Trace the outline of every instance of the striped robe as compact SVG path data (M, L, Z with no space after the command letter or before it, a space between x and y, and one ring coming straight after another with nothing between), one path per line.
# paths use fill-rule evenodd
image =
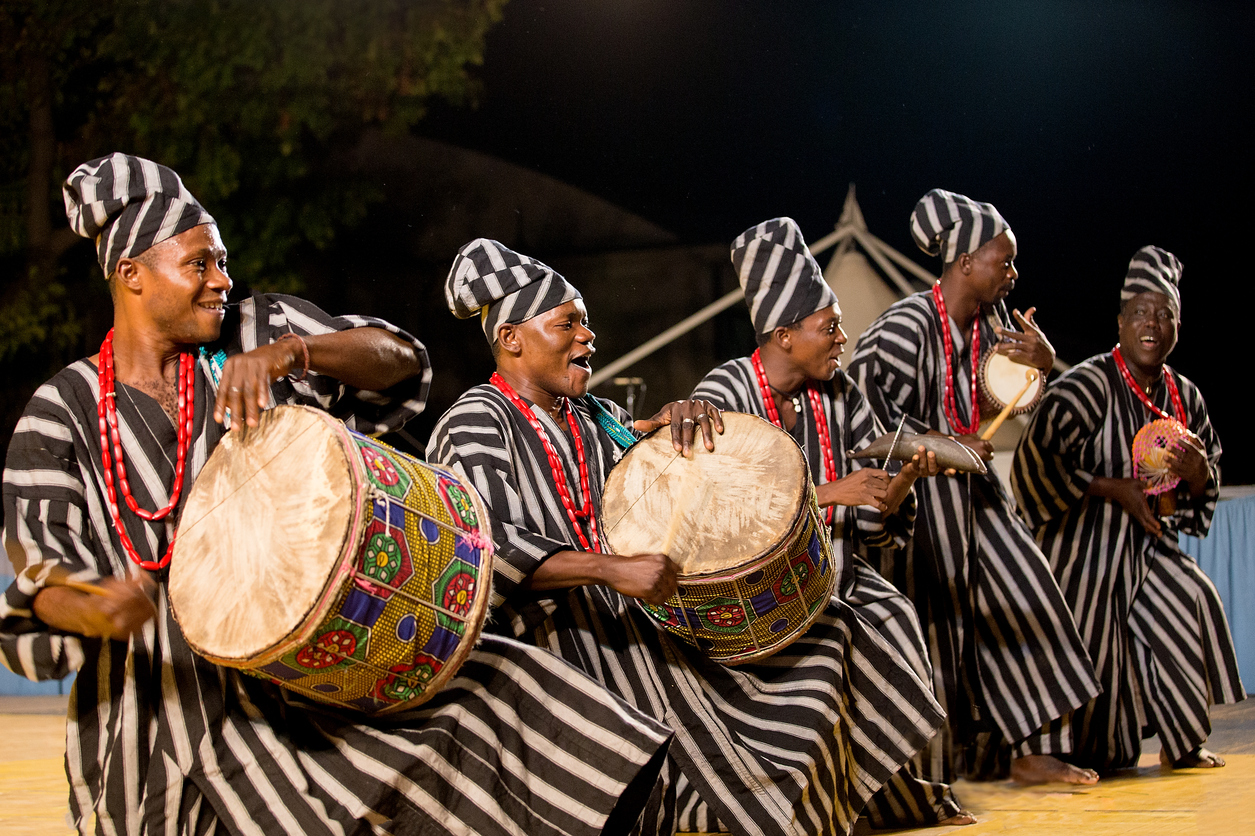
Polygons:
M1122 378L1110 352L1082 362L1059 378L1048 390L1016 452L1011 479L1021 514L1032 528L1069 604L1096 668L1104 692L1072 715L1076 762L1099 769L1114 769L1136 765L1143 736L1157 732L1168 755L1176 760L1204 743L1210 731L1208 706L1244 699L1231 636L1217 591L1192 558L1178 548L1178 532L1206 537L1218 496L1220 444L1199 391L1192 382L1165 366L1178 384L1190 428L1203 440L1211 471L1205 493L1194 501L1182 485L1175 515L1163 519L1163 535L1153 538L1116 502L1084 495L1093 477L1133 478L1132 441L1140 428L1155 418ZM1158 384L1151 400L1169 415L1174 414L1166 386Z
M550 554L582 547L560 501L542 443L525 417L492 385L472 387L439 421L428 447L428 458L461 470L478 489L495 515L494 537L500 550L495 574L496 594L502 602L498 628L556 653L677 732L668 772L650 829L663 833L722 825L743 836L848 833L865 803L932 735L943 719L926 689L900 655L845 604L835 600L802 638L766 660L734 667L720 666L662 632L637 604L606 586L583 586L557 592L531 593L522 584ZM595 511L600 509L602 484L622 451L594 421L585 402L574 407L585 450ZM577 460L570 438L542 409L536 415L552 442L578 505L581 501ZM883 694L916 694L916 700L883 699ZM617 405L603 402L622 421L627 416Z
M1047 724L1089 701L1099 691L1094 673L1067 606L1045 560L992 468L987 475L964 474L920 480L915 487L919 505L913 538L903 550L887 555L880 568L914 603L928 636L937 693L950 719L928 754L932 776L999 774L1009 766L1008 744L1017 744L1017 754L1064 754L1071 748L1067 725ZM905 429L918 433L934 430L953 434L943 410L945 351L932 294L923 292L895 303L862 334L849 371L884 427L896 427L905 414ZM971 347L952 319L949 325L956 351L953 385L960 417L971 415ZM982 352L996 345L995 324L1011 327L1004 304L982 307L980 322Z
M20 576L0 600L0 656L11 670L33 679L59 678L78 670L69 705L66 763L72 815L81 834L207 834L319 836L375 833L598 834L623 795L619 816L635 822L661 767L669 732L553 656L505 639L487 637L443 692L411 713L378 720L340 714L233 670L212 665L191 652L168 606L165 571L157 572L157 617L127 642L83 638L51 629L34 617L31 604L40 586ZM83 577L128 577L138 572L121 548L106 503L99 445L97 368L84 359L67 368L38 390L14 433L4 476L5 537L17 569L57 562ZM118 383L117 412L130 485L141 508L163 507L173 480L175 428L156 400ZM285 378L271 388L275 401L323 406L366 432L393 429L421 410L431 376L427 368L420 377L381 393L359 392L317 373L296 384ZM330 317L302 300L273 296L247 299L224 325L222 347L231 354L271 342L283 333L314 334L363 326L385 327L414 345L427 365L421 344L380 320ZM189 485L221 437L223 428L212 421L213 381L205 358L196 367L194 435L187 462ZM164 553L173 526L144 522L122 507L122 521L140 554L152 560Z
M880 633L911 666L931 691L932 671L919 622L912 603L869 565L860 552L870 548L902 548L910 536L917 510L913 493L909 493L896 513L885 520L880 512L868 506L836 506L830 533L835 558L846 567L837 594ZM920 771L926 765L913 762L898 772L869 802L866 812L875 827L905 827L932 824L960 813L961 808L950 787L944 782L927 780ZM832 381L819 384L819 391L829 431L837 480L865 466L844 453L862 448L883 433L863 394L843 370ZM722 408L769 418L750 358L729 361L707 374L694 391L691 397L704 399ZM826 482L817 425L809 397L801 395L802 410L791 434L802 448L816 484ZM895 699L919 699L918 694L885 695Z

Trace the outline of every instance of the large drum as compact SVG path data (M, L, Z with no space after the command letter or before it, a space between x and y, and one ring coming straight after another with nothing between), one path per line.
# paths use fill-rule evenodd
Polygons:
M170 604L191 648L209 660L269 680L318 701L378 715L410 708L430 698L451 678L477 640L490 596L492 551L486 513L474 489L454 474L428 465L349 429L326 413L305 407L281 406L263 414L259 428L229 432L199 475L182 512L169 579Z
M663 628L706 653L712 660L731 665L770 656L804 633L830 600L838 572L803 452L788 434L756 416L724 412L725 434L716 438L713 454L698 440L689 460L673 450L668 426L637 442L611 471L604 490L601 526L608 547L616 554L665 553L679 566L679 592L662 606L641 605Z

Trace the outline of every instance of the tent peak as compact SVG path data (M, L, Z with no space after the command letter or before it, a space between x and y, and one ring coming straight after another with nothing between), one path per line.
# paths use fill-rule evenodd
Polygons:
M855 184L850 182L841 214L835 228L840 229L847 227L852 227L856 229L866 231L867 225L855 196Z

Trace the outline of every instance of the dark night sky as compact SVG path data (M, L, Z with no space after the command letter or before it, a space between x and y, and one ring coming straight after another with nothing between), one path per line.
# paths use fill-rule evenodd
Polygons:
M1009 304L1040 307L1038 317L1063 359L1075 362L1113 345L1119 283L1133 250L1151 242L1173 251L1184 260L1182 342L1170 362L1201 385L1226 446L1225 482L1255 482L1255 458L1239 443L1250 401L1245 336L1253 299L1249 289L1252 96L1255 4L1212 2L1052 2L947 3L703 0L511 0L488 42L480 108L471 112L438 107L422 126L425 133L542 171L639 213L693 243L726 242L753 223L784 213L797 219L811 241L833 228L849 181L854 183L871 231L933 269L910 241L906 222L916 199L931 187L943 187L996 203L1019 237L1021 278Z

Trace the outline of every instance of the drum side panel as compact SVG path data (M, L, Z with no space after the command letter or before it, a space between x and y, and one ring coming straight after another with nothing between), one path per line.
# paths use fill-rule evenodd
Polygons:
M636 444L612 471L606 485L602 519L607 540L614 553L631 554L661 551L670 538L669 554L684 576L715 574L764 554L786 537L798 518L809 476L800 449L787 434L755 416L725 412L725 434L716 438L714 453L697 443L691 460L674 452L666 427Z
M260 428L227 434L195 484L182 517L170 577L170 596L177 616L190 645L205 656L227 664L256 657L300 627L321 596L339 561L353 516L353 484L345 452L333 429L318 412L297 407L282 407L265 413Z

